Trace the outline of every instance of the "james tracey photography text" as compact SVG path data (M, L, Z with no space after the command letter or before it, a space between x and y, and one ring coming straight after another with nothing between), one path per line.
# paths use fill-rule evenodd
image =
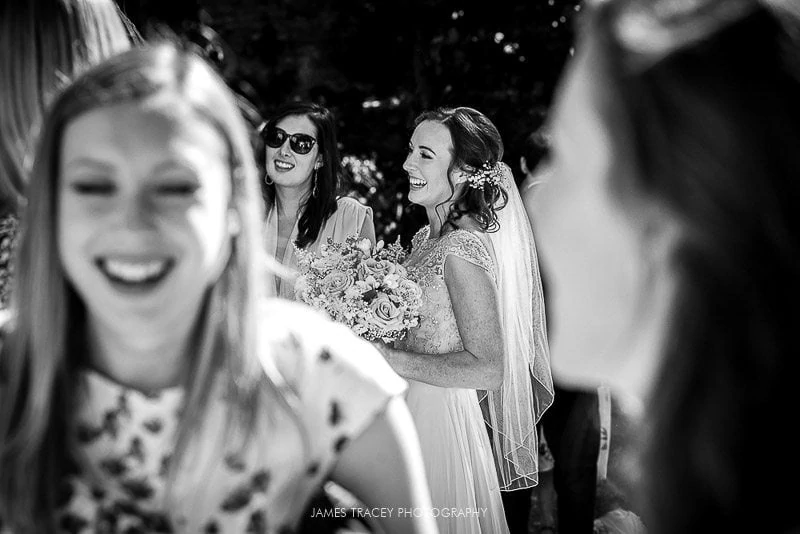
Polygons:
M484 517L488 508L416 508L390 507L358 508L334 507L332 508L311 508L311 518L343 518L347 517L372 518L415 517L421 517L427 515L435 517L451 518L468 517Z

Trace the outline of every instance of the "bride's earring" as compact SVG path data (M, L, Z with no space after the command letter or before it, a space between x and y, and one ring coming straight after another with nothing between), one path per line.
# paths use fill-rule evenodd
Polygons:
M274 181L270 178L268 174L265 174L265 176L264 180L265 184L269 186L274 184Z

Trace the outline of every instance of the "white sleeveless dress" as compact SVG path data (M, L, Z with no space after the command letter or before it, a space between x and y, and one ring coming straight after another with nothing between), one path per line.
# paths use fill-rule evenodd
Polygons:
M410 380L406 400L417 427L437 522L441 534L502 534L508 532L494 460L476 390L439 387ZM457 230L436 239L429 239L429 227L424 227L414 236L411 253L404 264L420 283L424 296L419 326L409 331L405 338L397 343L398 349L427 354L444 354L464 350L444 278L444 266L447 255L457 256L484 269L495 279L494 267L490 254L477 236L465 230Z

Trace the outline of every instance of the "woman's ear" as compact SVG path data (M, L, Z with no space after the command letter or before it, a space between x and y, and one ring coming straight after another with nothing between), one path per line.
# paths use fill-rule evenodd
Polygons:
M315 163L314 168L316 170L317 170L324 166L324 163L321 157L319 156L318 156Z

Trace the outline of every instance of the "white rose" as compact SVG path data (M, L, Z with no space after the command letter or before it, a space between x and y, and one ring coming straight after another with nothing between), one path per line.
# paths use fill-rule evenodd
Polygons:
M340 271L336 271L331 273L330 273L322 279L320 285L323 292L329 295L338 295L345 291L355 283L352 275L346 272Z
M380 294L370 303L370 308L373 314L371 322L383 331L398 330L403 328L403 316L400 308L393 303L385 294Z

